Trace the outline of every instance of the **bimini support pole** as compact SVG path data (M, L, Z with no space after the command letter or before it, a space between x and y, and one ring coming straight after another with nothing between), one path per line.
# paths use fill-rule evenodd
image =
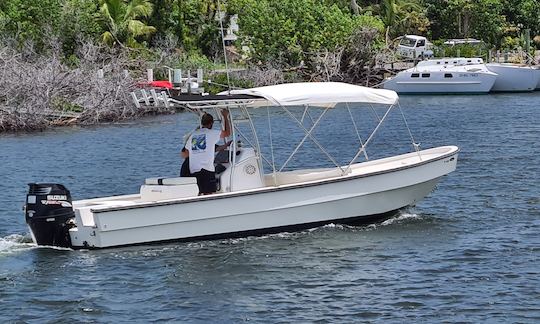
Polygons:
M384 115L380 120L378 124L373 131L364 144L362 145L345 170L342 174L344 174L348 173L351 167L351 166L356 160L365 150L365 148L370 142L382 124L394 106L395 105L391 105L387 110Z
M305 135L301 142L297 146L282 166L279 171L280 173L283 169L296 153L303 144L308 137L316 144L323 154L324 154L339 168L343 171L343 170L339 164L324 148L312 135L312 132L318 124L327 111L328 111L329 107L325 108L325 109L314 123L309 130L305 128L301 121L296 118L285 106L281 106L284 111L295 121L297 122L300 128L304 131Z
M422 158L420 152L419 154L419 149L420 143L416 143L413 136L411 131L409 127L406 119L400 104L398 101L398 106L400 111L406 127L408 131L409 135L411 139L411 142L415 151L416 151L420 160L421 162L422 160Z
M270 111L268 106L266 107L267 111L267 115L269 131L270 147L271 157L272 177L274 185L274 186L278 186L276 174L275 160L273 142L272 125L271 127Z
M346 106L350 116L358 138L361 146L364 148L364 145L364 144L360 135L359 131L349 106L347 102L346 105ZM364 149L363 152L366 161L370 161L369 160L367 153Z

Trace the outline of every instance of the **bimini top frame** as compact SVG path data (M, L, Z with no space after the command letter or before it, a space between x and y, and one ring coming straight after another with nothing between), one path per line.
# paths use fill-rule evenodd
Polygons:
M281 107L298 125L300 129L304 131L305 135L286 161L278 170L274 164L273 149L272 147L272 162L262 156L260 157L272 167L273 172L282 171L290 160L307 139L311 139L338 169L345 175L358 157L362 154L368 159L365 148L386 118L388 114L398 102L398 96L395 91L383 89L377 89L337 82L311 82L309 83L294 83L274 85L248 89L231 90L222 92L217 95L209 96L184 96L171 98L175 103L182 104L195 113L201 114L204 109L213 109L217 114L217 109L223 108L227 109L238 108L250 124L254 133L256 132L247 110L260 107L276 106ZM346 103L350 114L349 103L380 104L389 106L383 116L378 118L378 124L364 143L359 137L360 144L357 153L347 166L340 166L336 161L313 136L313 131L328 109L332 108L338 103ZM309 129L286 107L295 106L304 107L306 113L309 106L321 107L326 108ZM255 137L255 146L260 155L258 139ZM233 139L235 136L235 122L231 120L233 127ZM411 133L411 139L414 147L418 151L413 139Z

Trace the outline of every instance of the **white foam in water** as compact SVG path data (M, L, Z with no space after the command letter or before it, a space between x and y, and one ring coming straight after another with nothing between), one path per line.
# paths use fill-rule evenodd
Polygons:
M0 254L6 254L14 252L19 250L31 248L35 248L36 247L28 236L25 236L17 234L12 234L5 237L0 237Z
M405 211L401 211L400 213L395 216L382 222L380 225L385 226L394 224L394 223L412 219L421 219L421 216L415 213L410 213Z

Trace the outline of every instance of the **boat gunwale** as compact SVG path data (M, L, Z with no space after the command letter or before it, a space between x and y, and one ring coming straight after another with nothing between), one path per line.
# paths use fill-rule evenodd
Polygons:
M437 157L427 160L408 165L405 165L385 170L371 172L364 174L348 174L328 179L313 180L297 183L274 186L270 186L242 191L236 192L230 192L184 198L150 202L138 203L134 205L102 207L98 209L90 208L90 212L95 214L151 207L157 207L205 201L217 200L226 198L246 196L257 194L266 193L289 190L316 186L353 180L406 170L442 160L460 153L459 147L451 145L432 148L430 149L434 149L446 147L452 150L449 152ZM402 155L417 153L415 152L410 152Z

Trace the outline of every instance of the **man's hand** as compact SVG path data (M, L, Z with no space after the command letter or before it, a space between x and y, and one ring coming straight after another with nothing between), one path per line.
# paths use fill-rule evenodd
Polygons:
M227 109L223 109L222 108L221 113L223 117L223 121L225 125L224 130L222 130L220 137L223 138L229 137L231 133L231 127L229 115L229 111Z

